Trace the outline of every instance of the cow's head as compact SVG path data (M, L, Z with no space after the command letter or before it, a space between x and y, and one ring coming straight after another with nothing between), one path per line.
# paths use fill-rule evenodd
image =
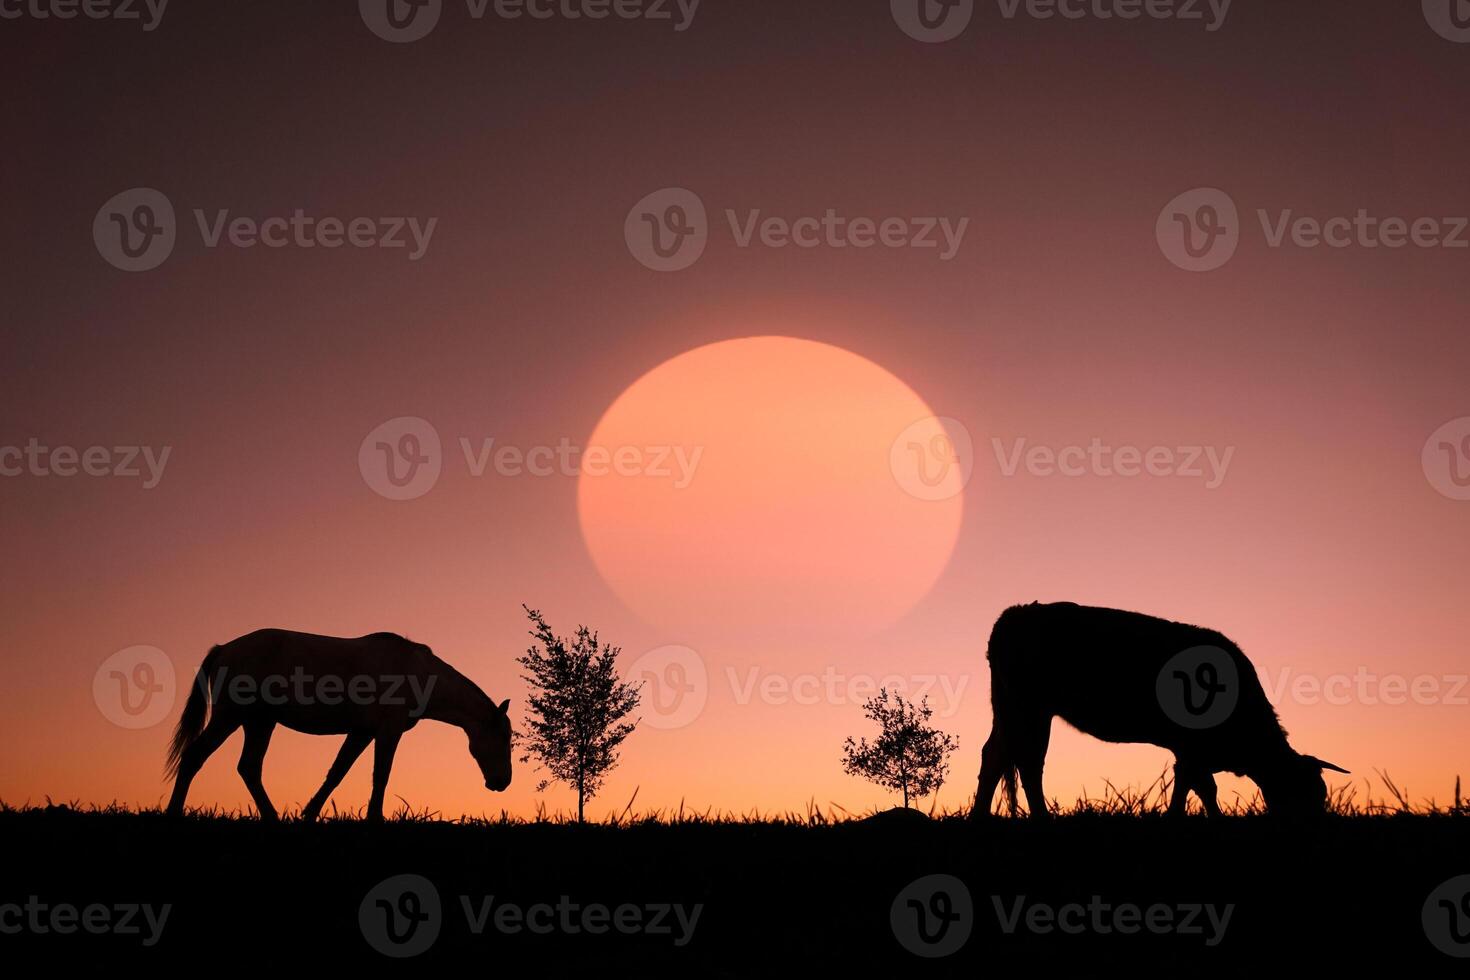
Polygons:
M1260 789L1268 811L1272 814L1288 816L1308 816L1321 814L1326 810L1327 788L1322 775L1323 769L1348 774L1347 770L1312 756L1291 753L1277 763L1252 776Z

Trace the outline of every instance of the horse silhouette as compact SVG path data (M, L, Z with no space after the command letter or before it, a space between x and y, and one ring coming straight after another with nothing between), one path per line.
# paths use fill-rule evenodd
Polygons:
M1048 816L1041 780L1053 717L1060 717L1083 732L1113 743L1150 743L1169 749L1176 757L1170 815L1183 815L1190 791L1197 793L1210 817L1220 815L1214 773L1227 770L1257 783L1269 812L1290 814L1323 813L1328 794L1321 770L1348 771L1293 750L1249 660L1232 641L1215 631L1137 613L1065 603L1012 606L996 620L986 654L992 671L992 731L983 748L973 818L988 817L996 786L1003 780L1014 812L1018 774L1032 817Z
M428 647L388 632L347 639L265 628L212 648L202 663L172 739L165 772L176 777L167 813L182 815L190 784L207 758L238 728L245 729L244 745L237 768L264 822L276 821L277 814L262 784L262 764L276 724L309 734L347 736L320 789L304 807L302 820L313 821L369 742L374 743L372 790L367 812L368 821L380 822L389 774L400 737L424 717L463 728L488 790L503 791L511 781L511 731L508 700L496 705L479 687L432 653Z

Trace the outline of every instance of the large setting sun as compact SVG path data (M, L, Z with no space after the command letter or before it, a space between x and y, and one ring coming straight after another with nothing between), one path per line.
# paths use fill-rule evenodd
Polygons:
M669 629L843 634L880 628L901 616L931 587L951 554L963 510L957 484L948 495L915 494L891 462L894 440L936 414L911 388L875 363L833 345L768 335L711 344L669 359L633 383L603 415L588 444L650 463L666 451L668 475L628 470L582 474L578 496L580 522L590 552L605 580L630 607L652 622Z

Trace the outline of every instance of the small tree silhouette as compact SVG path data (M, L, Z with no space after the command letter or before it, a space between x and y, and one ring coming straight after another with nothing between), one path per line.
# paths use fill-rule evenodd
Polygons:
M933 713L925 697L917 706L900 695L890 695L885 688L864 704L864 714L880 725L880 735L871 745L866 738L856 741L850 736L845 741L843 767L846 774L861 776L887 789L901 791L906 809L911 797L922 797L937 790L948 771L947 757L959 744L952 736L928 726Z
M640 702L639 688L621 681L616 669L617 647L599 643L597 634L580 625L570 648L565 639L555 635L539 611L523 606L534 627L530 632L537 644L516 660L526 672L522 677L531 687L528 734L522 737L525 751L520 760L528 763L534 756L551 776L537 784L541 792L554 780L575 787L578 799L578 823L584 822L585 802L596 795L606 774L618 765L620 743L635 730L636 722L623 720Z

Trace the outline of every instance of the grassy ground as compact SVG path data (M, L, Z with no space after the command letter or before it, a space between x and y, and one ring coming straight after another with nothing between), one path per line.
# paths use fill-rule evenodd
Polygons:
M1223 968L1287 961L1362 971L1369 963L1463 969L1433 946L1420 917L1429 894L1446 879L1470 873L1470 820L1462 807L1424 808L1338 801L1340 813L1309 825L1291 825L1249 813L1218 821L1163 818L1157 788L1082 804L1046 824L999 818L977 828L957 815L884 814L869 820L839 819L817 808L777 819L660 812L580 828L554 818L447 822L407 810L379 828L351 818L269 827L235 814L198 814L173 822L155 812L66 807L0 808L6 870L0 876L0 904L45 903L42 925L58 906L172 906L154 945L141 912L139 935L38 932L33 926L0 937L0 949L24 948L59 962L181 961L327 967L344 963L390 964L372 943L384 944L387 913L430 915L421 883L412 883L416 904L405 904L401 884L378 887L386 878L408 874L428 880L441 908L422 934L399 921L398 938L438 935L410 964L496 971L513 965L555 977L594 968L601 975L780 976L809 971L974 976L980 971L1027 962L1094 968L1105 962L1152 972L1170 963ZM933 945L915 939L918 909L924 909ZM1048 928L1047 908L1059 910L1071 931ZM517 909L551 932L535 934L514 916ZM1139 931L1126 933L1129 906L1139 907ZM935 959L915 954L942 949L960 939L955 952ZM588 932L599 925L597 906L608 908L606 933ZM925 877L946 874L938 900ZM489 900L490 918L478 934L473 926ZM31 912L0 912L0 927ZM959 916L941 931L938 915ZM624 928L611 924L621 905Z

